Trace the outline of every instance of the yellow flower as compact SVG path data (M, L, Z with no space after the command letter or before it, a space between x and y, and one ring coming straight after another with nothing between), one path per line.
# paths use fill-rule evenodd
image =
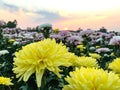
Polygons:
M36 77L37 85L39 88L41 85L41 81L43 74L45 70L46 69L53 72L59 77L61 77L59 73L61 70L57 67L62 66L69 66L72 64L69 61L71 57L69 59L69 53L67 48L61 43L57 44L54 38L52 41L51 39L47 39L43 40L39 42L32 43L23 47L20 51L15 53L14 63L15 67L13 69L14 73L16 73L17 78L21 77L20 78L19 80L23 79L23 81L27 81L32 74L35 73Z
M8 85L6 86L11 85L13 85L13 83L12 83L10 78L2 77L0 77L0 85Z
M101 57L99 54L95 53L90 53L90 55L89 53L90 57L97 59L100 59Z
M96 46L96 48L100 48L100 46Z
M86 48L82 45L78 45L77 48L81 49L79 50L82 51Z
M64 86L62 90L120 90L120 79L118 75L113 73L114 72L109 72L108 74L108 72L103 70L103 69L87 68L83 68L83 67L79 69L77 68L75 71L71 72L70 71L70 76L66 76L68 77L64 79L70 84Z
M68 57L70 58L69 62L70 62L72 66L76 66L76 62L78 61L78 55L77 57L74 53L70 53Z
M55 28L54 31L55 34L59 33L59 28Z
M76 61L76 66L79 67L83 66L86 67L94 67L98 68L99 67L97 63L96 59L92 58L93 57L89 57L81 56L83 57L78 57L78 59Z
M114 61L110 63L109 64L108 68L114 71L114 72L119 74L120 76L120 58L116 58L115 60L114 58Z
M114 56L115 56L114 52L113 52L109 55Z
M15 39L10 39L9 42L11 43L15 42Z

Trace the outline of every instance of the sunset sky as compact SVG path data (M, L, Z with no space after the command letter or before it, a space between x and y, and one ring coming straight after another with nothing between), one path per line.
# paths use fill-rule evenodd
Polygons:
M103 26L109 30L112 31L112 30L119 31L120 29L120 0L0 0L0 20L9 21L13 21L15 18L18 22L18 27L24 28L29 27L34 27L40 25L44 23L51 23L53 26L53 28L58 28L62 30L69 29L75 30L79 28L79 27L83 29L91 29L96 30L102 27Z

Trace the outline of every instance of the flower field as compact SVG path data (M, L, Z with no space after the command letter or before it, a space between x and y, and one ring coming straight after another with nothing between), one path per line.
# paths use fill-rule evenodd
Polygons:
M8 25L1 21L0 26L0 90L120 90L120 32L109 32L102 28L102 29L97 31L91 30L64 31L55 29L56 30L52 29L52 24L45 24L41 25L34 30L21 30L15 27L11 27L7 26Z

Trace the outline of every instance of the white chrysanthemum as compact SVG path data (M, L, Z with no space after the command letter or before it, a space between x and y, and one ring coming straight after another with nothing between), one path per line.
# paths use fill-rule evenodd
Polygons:
M9 50L1 50L0 52L0 56L3 55L10 53L7 51Z
M15 45L17 45L21 43L16 41L12 44Z
M113 39L112 37L109 43L109 45L120 45L120 36L113 36Z

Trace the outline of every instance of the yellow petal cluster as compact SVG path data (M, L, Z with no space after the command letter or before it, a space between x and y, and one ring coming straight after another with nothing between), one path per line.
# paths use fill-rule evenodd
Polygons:
M78 45L77 48L79 48L81 52L86 48L82 45Z
M114 62L109 63L109 64L108 68L114 71L115 73L120 74L120 58L117 58L112 61Z
M114 52L113 52L109 55L114 56L115 56Z
M89 56L96 59L100 59L101 57L99 54L95 53L90 53Z
M78 57L78 59L76 61L76 66L79 67L83 66L86 67L94 67L98 68L99 67L97 63L97 60L91 57L87 57L83 56L82 57Z
M96 46L96 48L100 48L100 46Z
M76 66L76 62L78 61L78 55L77 57L74 53L70 53L68 57L69 59L70 57L69 63L71 63L71 66Z
M83 68L83 67L79 69L77 68L75 71L71 72L70 71L70 76L66 76L68 77L64 79L68 82L68 85L65 85L62 90L120 90L120 79L118 75L113 73L114 72L109 72L108 74L108 72L103 70L103 69L87 68Z
M10 39L9 42L11 43L15 42L15 39Z
M35 73L36 77L37 85L39 88L41 85L41 80L45 70L46 69L53 72L59 77L61 77L59 73L61 70L57 67L62 66L69 66L72 64L69 61L69 54L71 53L69 53L67 48L61 43L56 43L55 39L44 39L44 40L37 42L29 44L23 47L20 51L15 53L14 63L12 64L14 64L14 68L13 69L14 73L16 73L17 78L21 78L19 80L23 79L23 81L27 81L32 74Z
M13 83L12 83L10 78L2 77L1 75L0 80L0 85L8 85L6 86L10 85L13 85Z

